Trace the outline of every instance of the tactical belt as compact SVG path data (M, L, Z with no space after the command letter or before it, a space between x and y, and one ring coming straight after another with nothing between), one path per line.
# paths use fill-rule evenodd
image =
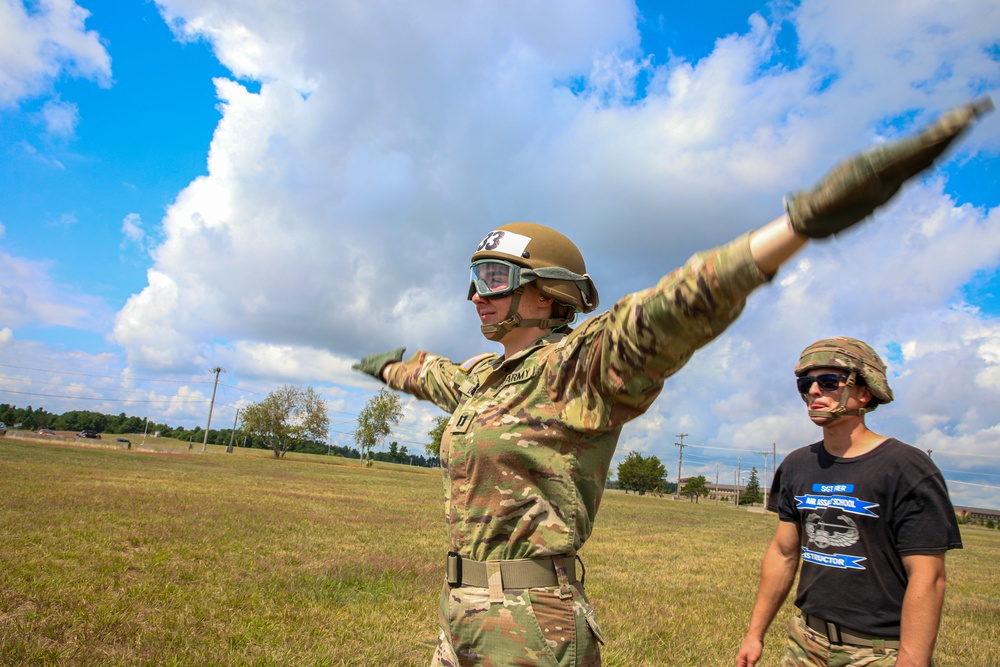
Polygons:
M490 564L499 563L503 590L560 586L556 569L564 566L569 584L577 581L575 569L576 556L563 556L532 559L526 559L491 561ZM462 585L485 588L489 587L488 570L487 562L466 559L453 552L448 552L446 559L446 578L448 585L454 588Z
M801 612L802 617L806 625L811 629L825 636L831 644L841 645L845 644L866 647L878 647L890 649L898 649L900 645L899 637L881 637L850 629L809 614Z

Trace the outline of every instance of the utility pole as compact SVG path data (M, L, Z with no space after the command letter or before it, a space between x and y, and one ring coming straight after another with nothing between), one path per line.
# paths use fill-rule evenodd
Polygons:
M235 433L237 427L238 417L240 411L238 407L236 411L236 415L234 418L234 424L229 443L225 453L233 453L233 444Z
M208 434L210 426L218 382L219 374L225 370L219 366L209 369L215 373L215 380L208 418L208 422L205 431L203 443L203 452L207 451L207 444Z
M144 424L144 429L143 438L142 442L140 446L144 445L147 432L148 432L148 415L145 419Z
M681 441L673 444L679 447L679 454L678 465L677 482L676 497L680 497L681 483L681 476L682 462L683 448L690 445L685 445L683 442L683 438L689 434L681 433L676 435Z
M741 459L738 455L737 462L737 466L735 478L735 504L737 508L739 507L740 487Z
M772 442L772 450L771 454L772 458L772 477L776 472L777 467L776 464L776 443Z
M716 465L715 488L715 498L717 505L720 499L719 486L719 464L717 461Z

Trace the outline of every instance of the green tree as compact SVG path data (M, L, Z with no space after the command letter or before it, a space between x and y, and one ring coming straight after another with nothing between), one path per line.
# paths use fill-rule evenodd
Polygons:
M384 388L368 401L359 414L355 431L355 440L361 452L364 465L371 466L371 452L377 446L389 435L402 417L402 408L400 396Z
M666 468L655 455L645 457L637 452L631 452L623 463L618 466L617 476L620 488L637 492L640 496L648 492L661 490L665 484Z
M450 416L439 416L434 418L434 427L428 432L428 436L431 438L431 442L425 446L425 450L428 455L432 455L436 457L440 457L441 442L446 426L450 419Z
M763 500L757 472L755 467L752 467L749 478L745 488L740 495L740 505L752 505Z
M693 499L698 504L700 496L708 496L707 481L704 476L697 476L689 479L685 484L680 494Z
M400 447L396 441L390 442L389 453L389 460L392 462L401 464L406 463L409 455L407 447L405 446Z
M326 404L311 386L304 389L290 385L286 385L269 393L263 401L251 404L243 409L241 416L244 431L262 442L273 451L275 458L283 458L286 451L293 450L297 443L309 440L322 441L327 438L329 427L329 419Z

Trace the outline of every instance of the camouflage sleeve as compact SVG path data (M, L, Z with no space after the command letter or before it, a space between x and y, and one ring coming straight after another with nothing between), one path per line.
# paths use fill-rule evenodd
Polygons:
M460 401L460 395L453 381L459 366L447 359L420 350L408 360L390 365L383 373L389 388L410 394L422 400L429 400L442 409L450 413L456 409Z
M624 297L607 312L584 323L563 348L564 359L557 366L556 375L550 386L560 387L572 420L581 421L580 427L601 429L617 427L644 412L659 394L664 380L682 367L697 349L707 344L724 331L742 312L747 296L756 288L768 280L752 259L748 233L723 246L694 255L685 265L661 279L656 286Z

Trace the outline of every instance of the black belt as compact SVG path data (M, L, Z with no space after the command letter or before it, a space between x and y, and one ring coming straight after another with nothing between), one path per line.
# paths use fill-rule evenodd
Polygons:
M503 590L560 586L556 569L563 566L566 571L568 582L572 584L577 581L575 569L576 556L558 556L533 559L524 559L491 561L499 564ZM454 552L448 552L446 559L446 579L449 586L454 587L464 585L485 588L489 587L487 562L466 559Z
M898 649L900 644L898 637L882 637L843 627L838 624L827 621L816 616L801 612L802 617L807 627L823 635L833 644L841 645L845 644L868 647L881 647L891 649Z

